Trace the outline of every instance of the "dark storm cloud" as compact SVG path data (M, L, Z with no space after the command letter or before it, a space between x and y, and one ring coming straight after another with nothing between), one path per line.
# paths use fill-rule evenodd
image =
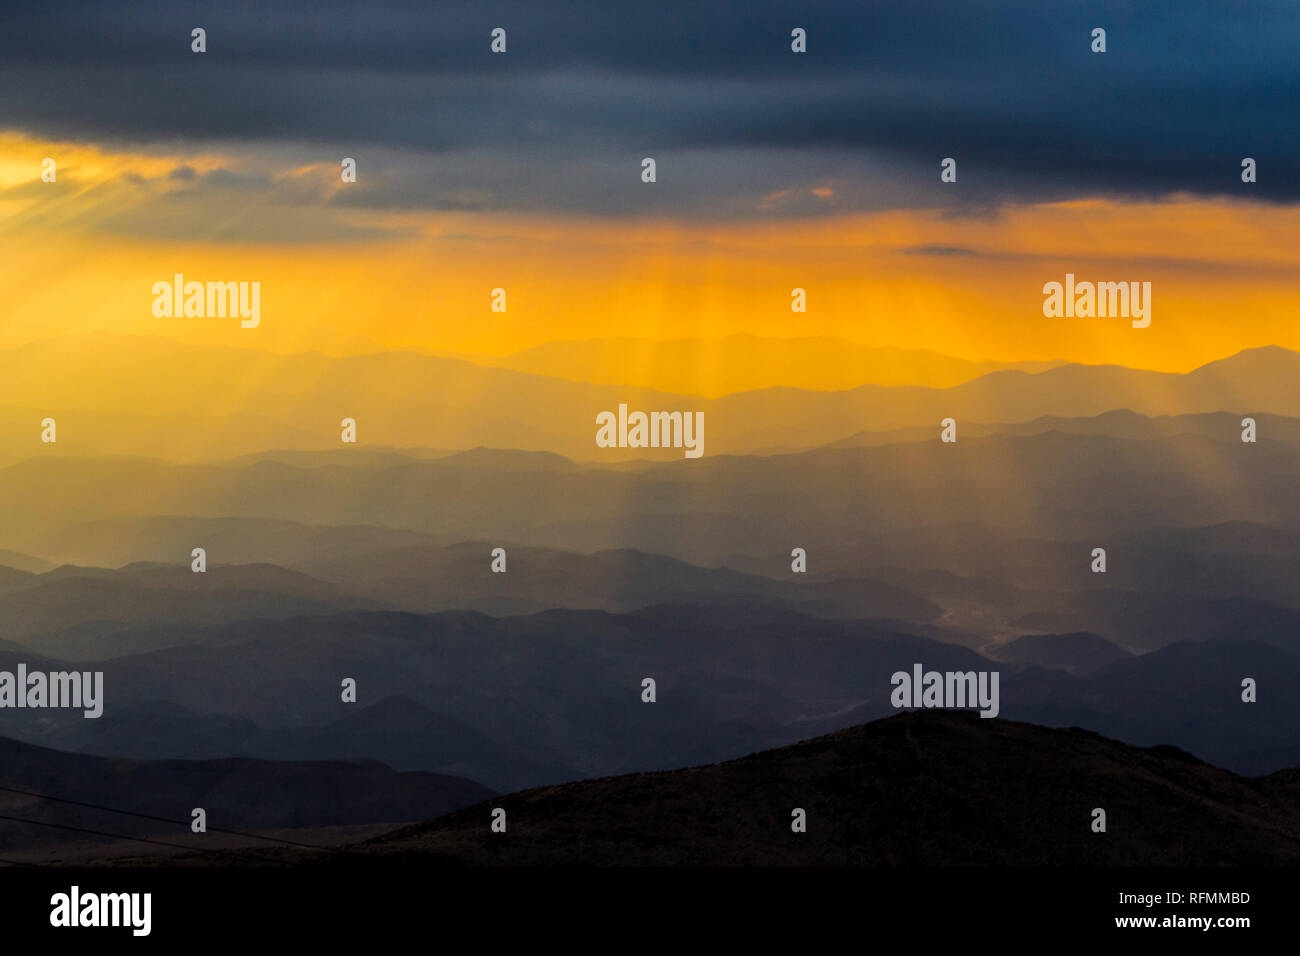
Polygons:
M729 215L757 211L765 196L834 179L835 200L769 204L773 215L905 205L994 207L999 203L1102 194L1145 198L1183 192L1291 202L1300 199L1300 4L1287 0L1235 4L1172 0L1103 3L816 0L534 2L189 4L120 0L110 3L6 4L0 21L0 124L44 135L166 148L177 143L300 143L364 161L368 149L446 158L448 177L431 184L398 168L342 201L384 208L475 209L562 208L585 212L670 211ZM628 190L644 154L660 160L659 190ZM946 155L958 159L958 184L940 186L937 163ZM497 25L508 29L509 53L491 55L488 32ZM207 29L208 53L191 54L188 35L195 25ZM1259 183L1239 182L1244 156L1259 160ZM790 53L790 29L808 30L808 54ZM1107 29L1108 53L1090 53L1090 30Z

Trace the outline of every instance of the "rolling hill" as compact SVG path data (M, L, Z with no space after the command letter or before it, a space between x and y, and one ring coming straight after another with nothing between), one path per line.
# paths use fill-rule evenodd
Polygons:
M377 838L357 848L392 861L505 866L595 865L818 866L999 865L1091 866L1292 865L1300 864L1300 773L1290 771L1250 780L1205 764L1170 746L1142 750L1078 729L1057 730L959 712L930 711L910 713L724 763L660 773L620 776L516 793ZM504 807L509 825L506 834L491 833L489 810ZM807 831L796 834L790 829L793 808L806 810ZM1106 810L1106 833L1091 832L1093 808Z

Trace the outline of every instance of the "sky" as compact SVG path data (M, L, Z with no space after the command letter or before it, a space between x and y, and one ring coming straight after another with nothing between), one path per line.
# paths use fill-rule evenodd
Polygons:
M281 351L319 349L342 355L390 348L500 355L553 341L610 337L834 335L865 344L931 349L966 359L1062 359L1183 371L1254 345L1300 346L1292 308L1300 282L1300 58L1294 56L1300 9L1295 3L1078 3L666 2L197 4L124 2L6 5L0 15L0 274L6 293L0 348L64 333L104 330ZM1121 320L1044 318L1042 285L1070 272L1082 280L1152 282L1152 326L1137 331ZM218 319L153 317L151 286L180 272L197 281L260 281L263 320L255 331ZM807 290L808 312L790 312L791 288ZM341 158L357 160L357 183L340 181ZM207 30L207 53L190 52L192 28ZM507 30L507 53L490 52L492 28ZM940 182L942 158L957 159L957 182ZM1241 182L1242 158L1257 160L1258 182ZM1091 52L1093 27L1107 29L1107 52ZM807 53L790 51L793 28L807 30ZM641 160L655 157L657 182L641 182ZM507 312L490 311L492 289L507 290ZM43 158L56 159L57 182L40 181Z

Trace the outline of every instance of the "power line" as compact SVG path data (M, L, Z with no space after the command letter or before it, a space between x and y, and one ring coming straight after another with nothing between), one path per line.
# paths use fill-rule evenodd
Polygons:
M71 830L80 834L93 834L97 836L110 836L114 839L121 840L133 840L137 843L151 843L156 844L160 847L173 847L179 849L189 849L203 853L223 853L230 852L210 847L189 847L182 843L169 843L164 840L158 840L152 839L147 836L130 836L126 834L114 834L105 830L91 830L81 826L71 826L66 823L50 823L36 819L26 819L22 817L11 817L5 813L0 813L0 819L7 819L16 823L28 823L32 826L43 826L52 827L56 830Z
M24 817L13 817L0 812L0 819L6 819L15 823L28 823L32 826L51 827L56 830L69 830L78 834L90 834L96 836L107 836L115 840L132 840L136 843L150 843L164 847L170 847L198 853L216 853L228 856L232 853L257 853L256 849L249 849L237 847L194 847L186 843L173 843L168 840L157 840L149 836L132 836L128 834L116 834L108 830L93 830L89 827L73 826L68 823L51 823L37 819L28 819ZM29 865L12 861L8 861L17 866ZM265 857L274 862L282 862L273 857Z
M121 809L4 786L0 786L0 791L42 799L102 811L185 827L190 825L190 821L176 820L159 816ZM279 843L286 845L335 853L348 853L349 851L334 847L311 844L259 834L211 826L208 831Z

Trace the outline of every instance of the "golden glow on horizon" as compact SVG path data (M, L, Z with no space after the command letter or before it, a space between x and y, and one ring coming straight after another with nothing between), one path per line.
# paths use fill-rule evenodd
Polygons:
M340 355L391 349L503 355L547 342L608 337L683 338L749 333L770 337L835 336L866 344L930 350L969 360L1060 359L1181 372L1248 347L1271 344L1300 348L1293 306L1300 276L1300 224L1292 208L1202 198L1139 204L1097 200L1008 208L988 219L911 210L798 221L763 219L721 223L348 210L348 222L365 221L391 240L260 243L222 240L234 217L275 200L266 190L210 200L211 215L195 222L193 239L153 238L107 227L131 224L137 207L167 203L167 174L181 164L203 171L238 165L213 155L169 157L114 153L91 146L43 143L0 135L0 281L7 292L0 348L64 333L104 330L287 352L315 349ZM1045 319L1042 285L1071 271L1080 279L1152 282L1152 327L1138 331L1121 319ZM247 331L231 320L152 317L150 288L178 271L197 281L260 281L262 327ZM285 171L279 181L329 175L331 171L312 163ZM59 183L40 184L40 159L59 157ZM808 292L808 313L790 312L790 290L798 285ZM508 312L489 311L490 292L505 287ZM285 203L273 215L292 218L309 207ZM136 187L129 175L155 184ZM317 203L309 211L335 215Z

